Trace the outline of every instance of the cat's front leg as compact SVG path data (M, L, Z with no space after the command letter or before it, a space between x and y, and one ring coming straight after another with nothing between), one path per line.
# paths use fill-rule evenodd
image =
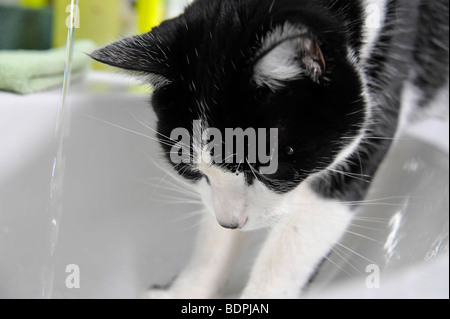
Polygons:
M332 247L340 238L350 222L352 215L349 209L340 203L320 200L314 195L305 199L306 204L296 205L296 211L287 216L281 217L279 222L274 227L265 242L252 270L249 281L240 298L249 299L273 299L282 298L291 299L300 297L302 287L306 284L320 262L328 254Z
M244 233L225 229L219 226L214 217L210 216L205 216L198 235L196 247L194 253L188 266L179 275L169 289L151 289L144 294L142 298L157 299L203 299L216 297L219 291L226 279L235 256L245 235Z

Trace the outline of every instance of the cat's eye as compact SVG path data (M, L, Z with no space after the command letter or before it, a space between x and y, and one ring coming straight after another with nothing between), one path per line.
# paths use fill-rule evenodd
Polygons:
M289 155L293 155L294 153L294 149L291 147L287 147L286 149L286 153Z

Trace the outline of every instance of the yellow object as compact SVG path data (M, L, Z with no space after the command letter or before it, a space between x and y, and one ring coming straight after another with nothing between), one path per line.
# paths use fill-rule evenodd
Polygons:
M20 0L20 5L23 7L36 8L40 8L45 7L49 4L49 0Z
M83 39L87 38L93 40L99 47L112 42L120 38L130 34L124 33L124 17L130 17L124 9L124 5L128 4L130 10L134 9L129 5L129 1L119 0L79 0L78 15L79 18L75 21L75 39ZM154 27L160 24L165 19L165 0L137 0L136 4L137 18L133 17L133 11L131 11L131 17L129 18L133 23L137 20L136 24L131 31L133 33L145 33L150 31ZM66 44L67 32L70 23L70 0L52 0L54 17L53 30L53 47L58 47ZM94 63L94 69L104 70L109 68L99 63ZM34 1L45 1L43 0L28 0L30 3Z
M121 0L79 0L78 14L78 18L75 22L76 31L75 36L76 39L88 38L96 42L100 46L119 38L120 33L119 4ZM53 0L54 12L53 46L58 47L66 43L67 31L70 24L70 0Z
M75 22L76 31L75 32L75 39L92 39L98 46L102 46L120 38L121 29L120 14L120 6L121 0L79 0L78 14L78 18ZM53 47L59 47L66 43L68 26L70 26L70 0L53 0L54 19L53 30ZM99 63L94 63L94 68L103 70L107 68Z
M138 21L139 21L138 25L139 33L146 33L150 31L154 27L160 24L164 20L165 14L165 0L138 0L136 4L137 9L138 13Z

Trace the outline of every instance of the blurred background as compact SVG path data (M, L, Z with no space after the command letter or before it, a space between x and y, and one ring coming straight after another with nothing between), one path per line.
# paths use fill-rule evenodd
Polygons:
M124 36L148 32L155 26L165 19L178 15L190 0L80 0L77 10L76 32L75 40L85 40L80 46L88 51L94 46L98 47ZM17 50L40 51L41 55L36 52L28 52L35 56L25 55L27 61L33 60L35 64L42 63L42 55L46 49L48 54L53 49L60 48L66 44L67 28L70 22L70 1L64 0L0 0L0 48L3 60L7 60L5 51ZM0 89L21 93L29 93L38 91L55 85L55 83L43 84L39 88L20 88L17 83L11 83L11 75L6 75L7 71L3 70L0 74ZM107 68L99 63L93 63L92 68L98 70L104 70ZM50 73L42 65L43 69L33 72L44 73ZM92 63L85 59L84 64ZM61 49L60 55L64 54ZM24 52L20 52L23 57Z
M79 0L79 18L76 26L78 30L76 39L91 39L98 45L102 45L116 38L137 33L142 33L150 31L152 27L159 24L162 20L178 15L189 1L185 0ZM64 45L66 40L66 21L68 17L70 1L64 0L0 0L0 27L2 31L0 37L0 49L15 50L19 49L36 50L43 50Z

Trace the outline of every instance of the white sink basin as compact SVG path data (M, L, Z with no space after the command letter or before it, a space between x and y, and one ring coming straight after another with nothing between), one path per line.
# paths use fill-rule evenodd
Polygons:
M170 282L186 263L192 248L198 218L189 214L200 207L171 185L174 181L159 167L165 166L159 146L152 140L154 134L145 125L154 127L155 118L148 104L148 95L130 92L131 81L116 76L91 73L86 83L73 84L66 115L67 136L64 142L65 172L63 185L62 216L58 221L59 237L51 238L53 216L49 210L50 184L54 154L53 133L59 90L22 97L0 92L0 298L135 298L149 286ZM421 141L416 134L403 136L392 151L379 173L369 198L343 240L336 247L309 288L307 296L328 298L341 297L448 297L449 166L448 139L436 145ZM236 295L245 281L257 243L266 231L257 232L246 249L251 253L241 257L226 290L227 295ZM381 270L379 290L366 288L366 267L376 264ZM436 121L425 125L428 135L448 136L448 123ZM66 279L74 273L66 272L67 265L76 265L79 270L80 288L67 288ZM429 290L424 287L425 281L431 286ZM56 248L53 257L51 253L54 244Z

